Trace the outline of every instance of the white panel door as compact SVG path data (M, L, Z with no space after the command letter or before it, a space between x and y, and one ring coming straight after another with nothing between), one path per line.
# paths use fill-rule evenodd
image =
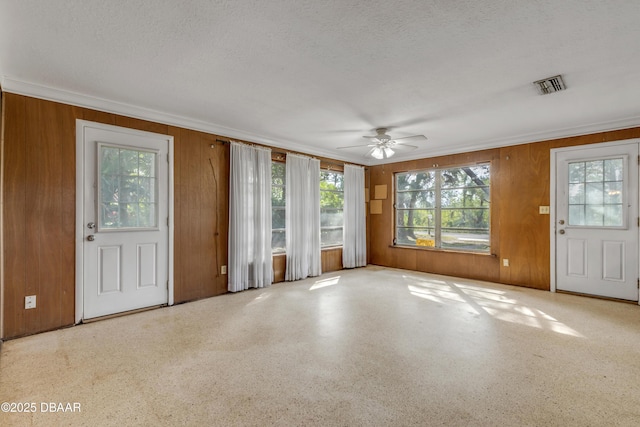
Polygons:
M556 152L556 213L555 217L556 259L556 289L627 300L638 301L638 142L569 149Z
M168 213L169 186L168 161L169 137L120 128L101 126L83 126L83 153L84 182L83 187L83 279L82 290L83 318L87 319L157 305L168 304L169 240Z

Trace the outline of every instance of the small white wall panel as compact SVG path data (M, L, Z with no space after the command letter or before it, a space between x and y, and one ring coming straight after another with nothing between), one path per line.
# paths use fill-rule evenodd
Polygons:
M625 242L621 241L603 241L602 254L603 258L602 263L603 279L615 281L624 281L625 259Z
M157 267L157 243L150 243L148 244L137 244L137 284L138 288L157 286L157 279L156 275Z
M567 243L568 245L568 275L578 277L587 277L587 241L584 239L568 239Z
M98 276L99 280L98 293L99 295L112 293L121 291L121 255L121 246L103 246L98 249Z

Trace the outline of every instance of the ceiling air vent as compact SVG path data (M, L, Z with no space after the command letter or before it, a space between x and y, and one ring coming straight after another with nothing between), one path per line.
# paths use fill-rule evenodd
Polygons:
M534 82L540 93L541 94L548 94L560 91L566 88L561 75L556 75L558 76L551 77Z

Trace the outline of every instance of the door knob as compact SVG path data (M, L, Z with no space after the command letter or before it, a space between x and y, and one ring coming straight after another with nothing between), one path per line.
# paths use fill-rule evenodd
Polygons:
M560 224L562 225L566 222L564 220L560 220L559 223Z
M93 241L95 240L95 236L93 235L88 235L87 238L88 241Z
M93 222L89 222L87 225L88 228L90 229L94 229L95 227L95 223Z
M562 230L559 230L559 234L565 234L565 230L564 229L560 229Z

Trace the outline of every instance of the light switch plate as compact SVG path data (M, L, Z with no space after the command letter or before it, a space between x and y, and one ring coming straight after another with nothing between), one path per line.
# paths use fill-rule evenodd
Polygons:
M550 214L550 207L548 206L539 206L539 214Z

